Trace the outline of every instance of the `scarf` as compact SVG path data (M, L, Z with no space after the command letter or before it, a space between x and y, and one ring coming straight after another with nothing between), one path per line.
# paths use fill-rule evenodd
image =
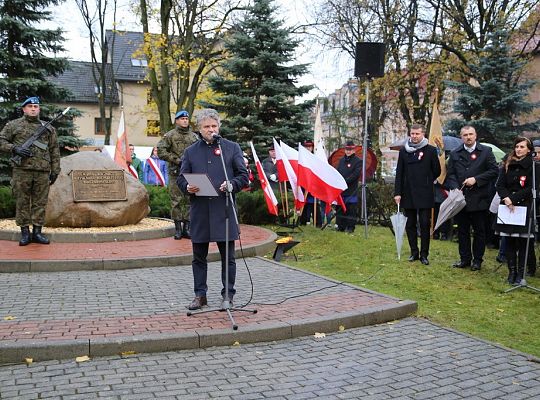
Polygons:
M423 138L418 144L414 144L410 142L409 138L405 143L404 147L407 153L413 153L418 150L424 147L428 144L428 140L427 138Z

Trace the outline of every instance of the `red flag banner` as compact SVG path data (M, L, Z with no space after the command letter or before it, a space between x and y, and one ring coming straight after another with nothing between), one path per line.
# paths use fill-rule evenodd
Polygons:
M277 206L278 202L272 189L269 184L261 163L257 155L254 147L251 141L250 144L253 156L263 191L268 210L270 214L277 216L278 212Z
M131 154L129 150L129 144L125 127L124 112L122 110L118 127L116 144L115 149L114 160L119 166L133 174L133 173L128 166L131 162Z

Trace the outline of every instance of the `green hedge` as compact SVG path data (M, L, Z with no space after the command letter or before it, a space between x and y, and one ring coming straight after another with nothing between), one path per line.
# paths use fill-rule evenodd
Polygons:
M276 219L274 215L269 214L262 189L251 192L241 192L236 195L236 202L237 204L239 221L244 224L255 225L261 225L274 223Z
M15 201L13 197L11 187L9 186L0 186L0 218L15 218Z
M158 186L150 185L145 185L149 195L149 203L151 211L148 216L153 217L170 218L170 209L171 205L169 193L167 187Z
M275 222L276 218L268 213L266 204L262 190L258 190L251 192L241 192L236 195L239 221L244 224L259 225L270 224ZM149 194L149 198L151 211L149 217L155 217L170 218L170 196L167 188L163 187L147 185L146 188ZM10 186L0 186L0 218L15 218L15 203Z

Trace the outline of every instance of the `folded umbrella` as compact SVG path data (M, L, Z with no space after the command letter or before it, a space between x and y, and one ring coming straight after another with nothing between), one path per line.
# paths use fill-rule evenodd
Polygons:
M398 209L397 213L392 215L390 218L394 232L395 236L396 246L397 250L398 260L400 260L402 244L403 244L403 239L407 218L404 214L400 212L400 207L398 203Z
M438 229L442 224L451 218L456 215L466 206L466 202L463 193L460 189L453 189L448 192L448 197L441 203L437 220L434 229L434 231Z

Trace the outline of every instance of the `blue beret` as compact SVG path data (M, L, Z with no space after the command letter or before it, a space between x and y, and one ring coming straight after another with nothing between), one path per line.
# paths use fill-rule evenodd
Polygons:
M532 145L533 143L533 147L540 147L540 140L536 139L537 140L533 140Z
M27 105L28 104L40 104L39 99L40 98L33 96L35 97L30 97L25 100L22 104L21 107L23 107Z
M185 110L181 110L177 112L175 116L175 120L182 117L186 117L189 118L189 113Z

